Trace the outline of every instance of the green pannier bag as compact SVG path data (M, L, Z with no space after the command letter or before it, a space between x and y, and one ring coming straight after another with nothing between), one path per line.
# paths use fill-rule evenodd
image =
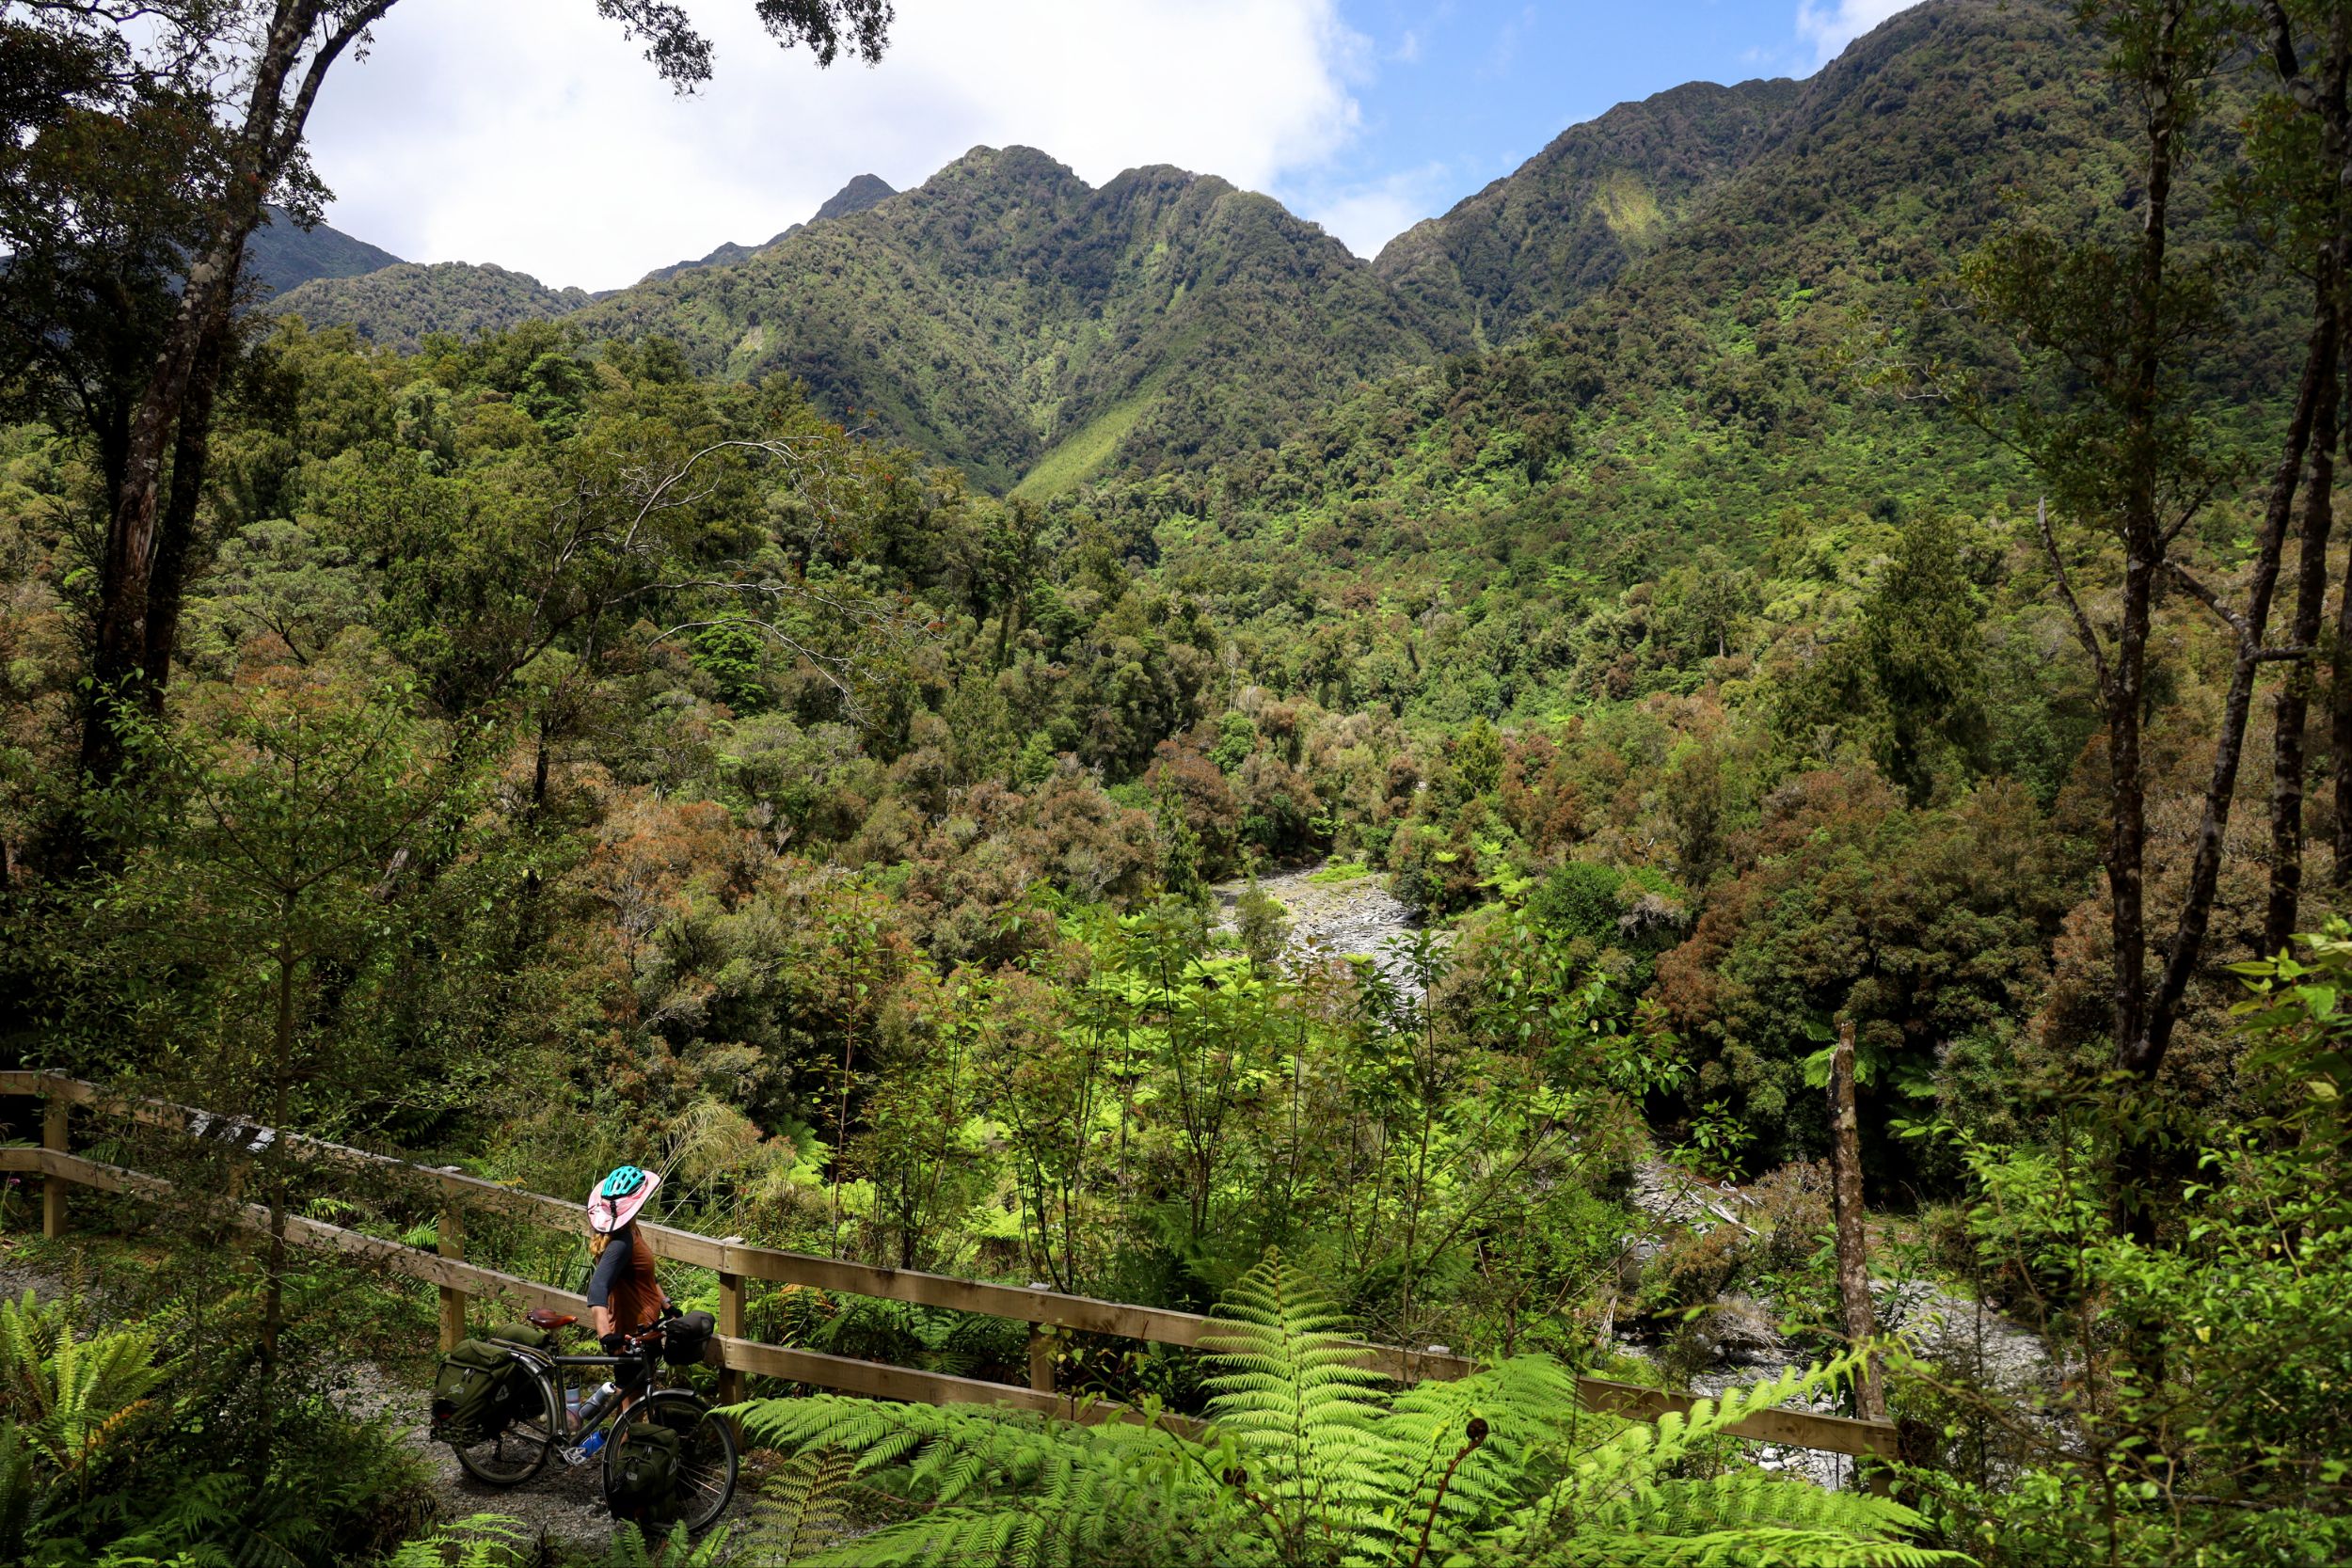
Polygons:
M511 1390L517 1370L505 1346L483 1339L467 1339L446 1354L438 1366L432 1394L430 1433L435 1440L468 1447L498 1435L512 1419L514 1400Z
M523 1320L501 1324L488 1331L487 1338L493 1340L532 1349L546 1349L550 1339L549 1334Z
M614 1519L642 1523L664 1521L674 1511L684 1443L678 1432L651 1418L630 1422L625 1427L608 1470L607 1499Z

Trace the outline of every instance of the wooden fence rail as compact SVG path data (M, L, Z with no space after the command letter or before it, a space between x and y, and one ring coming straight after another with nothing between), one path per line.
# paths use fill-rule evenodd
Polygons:
M1197 1346L1212 1321L1202 1315L824 1258L640 1222L658 1257L714 1271L720 1284L719 1331L707 1356L721 1371L724 1397L740 1398L743 1374L757 1374L870 1397L941 1404L983 1403L1088 1420L1141 1418L1135 1412L1102 1401L1085 1402L1057 1390L1048 1329L1126 1338L1183 1347ZM71 1109L90 1104L133 1120L258 1154L281 1136L314 1157L383 1175L395 1169L439 1190L439 1245L432 1252L300 1216L286 1217L287 1238L297 1244L362 1259L440 1290L443 1348L462 1337L473 1297L585 1313L581 1295L464 1260L464 1210L471 1205L569 1231L580 1226L580 1204L158 1101L122 1097L61 1074L0 1069L0 1094L44 1098L41 1148L0 1148L0 1170L42 1177L44 1232L55 1238L66 1229L67 1192L73 1186L162 1199L171 1189L163 1179L87 1159L71 1152ZM1029 1386L1006 1385L770 1344L744 1336L746 1291L755 1279L1009 1319L1032 1324ZM1740 1437L1854 1456L1897 1457L1894 1424L1777 1409L1755 1414L1727 1429ZM1579 1389L1588 1407L1643 1420L1692 1409L1698 1397L1583 1377ZM1476 1362L1448 1354L1365 1344L1365 1364L1401 1381L1459 1378L1476 1370ZM245 1204L237 1217L246 1227L267 1229L267 1210Z

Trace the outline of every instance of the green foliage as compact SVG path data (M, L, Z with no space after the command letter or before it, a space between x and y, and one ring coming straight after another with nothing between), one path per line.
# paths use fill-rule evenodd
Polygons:
M1926 1565L1964 1560L1904 1542L1923 1522L1912 1510L1882 1499L1820 1490L1745 1467L1692 1478L1685 1468L1731 1422L1847 1376L1844 1361L1727 1395L1648 1428L1583 1413L1571 1374L1545 1357L1515 1357L1462 1381L1394 1391L1359 1361L1340 1317L1277 1257L1242 1279L1207 1341L1213 1368L1209 1431L1192 1440L1152 1422L1080 1426L958 1409L886 1405L838 1398L754 1402L741 1414L754 1436L796 1454L855 1454L855 1475L920 1511L817 1556L812 1563L1255 1563L1358 1565L1480 1561Z
M823 1449L796 1455L762 1482L749 1540L763 1560L787 1565L803 1562L857 1532L849 1506L854 1477L855 1456L840 1450Z
M530 276L489 264L457 262L414 263L393 261L360 275L317 277L282 291L265 307L274 312L299 317L315 327L348 327L363 341L413 353L435 335L467 338L501 331L525 322L549 320L589 305L591 296L579 288L550 289Z
M500 1515L484 1513L460 1520L402 1544L385 1560L385 1568L512 1568L525 1560L524 1548L528 1541L517 1521ZM623 1527L632 1536L635 1527Z
M0 1304L0 1412L38 1472L82 1496L114 1459L114 1449L135 1442L141 1420L152 1413L151 1396L172 1379L176 1367L159 1359L158 1336L144 1327L80 1338L62 1307L42 1307L28 1290L17 1302Z

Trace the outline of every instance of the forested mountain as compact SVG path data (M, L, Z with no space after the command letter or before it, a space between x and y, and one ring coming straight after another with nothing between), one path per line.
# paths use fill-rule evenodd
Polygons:
M819 206L808 222L818 222L864 211L897 194L891 186L868 172L855 177ZM691 270L742 261L799 231L805 225L797 223L762 243L751 245L729 241L699 259L675 262L649 273L640 283L662 281Z
M877 205L898 193L888 183L871 173L864 173L854 177L817 210L810 221L818 221L848 216Z
M1883 308L1960 234L1982 230L2011 198L2059 200L2102 180L2113 162L2076 87L2097 59L2053 11L1962 3L1903 12L1806 83L1694 84L1619 107L1566 132L1515 173L1393 240L1369 267L1267 198L1167 168L1130 169L1098 192L1037 150L977 149L900 199L869 175L850 182L817 216L757 246L730 245L597 300L571 322L588 337L670 337L713 374L801 376L823 407L957 465L985 486L1050 496L1090 475L1248 462L1351 388L1568 315L1623 277L1625 287L1591 317L1641 341L1596 348L1586 377L1744 380L1752 396L1806 356L1764 364L1786 344L1820 342L1867 282ZM576 302L509 274L439 271L313 288L283 307L386 342L558 313ZM1526 441L1540 449L1565 410L1529 407Z
M1483 341L1500 341L1535 317L1557 314L1605 286L1630 261L1653 250L1713 189L1753 157L1799 92L1799 84L1784 79L1753 81L1730 87L1698 82L1613 109L1593 120L1568 129L1534 158L1437 218L1424 220L1390 242L1375 261L1378 272L1428 316L1464 325Z
M589 336L671 336L705 369L743 377L784 372L803 378L821 404L957 464L993 489L1023 481L1049 492L1118 458L1146 467L1197 463L1255 447L1305 407L1353 382L1431 358L1434 336L1345 248L1265 198L1168 167L1132 169L1097 191L1043 152L978 148L911 192L839 221L808 227L739 264L693 271L600 301L575 321Z
M351 327L368 341L413 351L428 333L449 333L465 338L564 314L589 304L589 294L578 288L550 289L530 276L490 263L402 263L359 276L316 278L277 298L265 308L323 325Z
M323 223L306 231L282 209L270 207L265 224L256 230L246 248L246 273L275 295L281 295L313 279L352 277L401 263L401 258Z
M1601 292L1527 328L1516 341L1378 385L1317 414L1278 450L1226 466L1210 487L1140 480L1103 487L1093 503L1159 533L1171 563L1233 616L1339 673L1347 701L1377 700L1454 721L1494 709L1535 719L1600 693L1625 695L1688 681L1688 657L1736 622L1759 651L1787 635L1800 657L1836 577L1862 568L1906 517L2032 504L2022 475L1977 431L1900 396L1880 374L1901 360L1918 291L2003 220L2120 197L2129 156L2127 116L2095 82L2099 56L2056 8L1951 0L1901 12L1799 87L1738 171L1721 177ZM2208 372L2255 406L2281 392L2293 359L2276 293L2249 298L2236 340ZM1509 234L1565 160L1540 161L1442 220L1466 256L1477 222ZM1413 604L1461 610L1414 632L1400 610ZM1312 609L1292 604L1284 583L1311 584Z

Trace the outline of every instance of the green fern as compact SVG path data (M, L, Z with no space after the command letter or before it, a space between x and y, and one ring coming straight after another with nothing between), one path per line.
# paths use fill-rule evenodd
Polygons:
M1104 1561L1156 1561L1154 1540L1235 1511L1235 1499L1204 1470L1199 1449L1163 1431L1124 1424L1074 1428L1026 1416L822 1396L802 1400L756 1402L738 1409L753 1439L789 1453L854 1456L849 1473L887 1499L898 1499L912 1513L853 1541L821 1550L806 1560L813 1564L1022 1563L1041 1568L1079 1568Z
M730 1531L722 1528L696 1541L681 1523L658 1545L649 1544L636 1524L624 1523L617 1528L606 1554L605 1568L717 1568L728 1560Z
M1213 1562L1220 1568L1425 1568L1483 1562L1655 1568L1926 1568L1967 1560L1909 1544L1923 1520L1887 1499L1828 1492L1752 1467L1694 1480L1683 1472L1747 1416L1833 1386L1852 1375L1851 1357L1725 1395L1646 1426L1582 1409L1571 1372L1545 1357L1517 1357L1459 1381L1394 1392L1364 1366L1338 1313L1272 1256L1237 1286L1201 1343L1210 1355L1210 1432L1195 1442L1151 1424L1081 1426L992 1411L889 1404L839 1397L758 1402L739 1410L753 1437L812 1465L849 1463L847 1474L900 1510L899 1518L805 1560L815 1568L917 1564L1060 1568L1112 1561L1142 1567Z
M1964 1562L1960 1555L1912 1547L1902 1540L1925 1523L1915 1512L1887 1499L1820 1489L1758 1469L1741 1469L1695 1481L1673 1473L1688 1457L1748 1417L1837 1385L1853 1375L1858 1358L1850 1356L1700 1402L1687 1415L1668 1414L1654 1425L1633 1424L1577 1458L1555 1483L1498 1535L1498 1542L1525 1562L1553 1565L1735 1562L1827 1568L1850 1562L1864 1567Z
M526 1560L528 1539L518 1520L497 1514L478 1514L444 1527L400 1545L386 1560L386 1568L516 1568Z
M843 1449L821 1449L798 1455L765 1481L755 1511L750 1542L760 1562L786 1565L799 1563L847 1537L853 1528L845 1504L855 1468L854 1458Z
M121 1445L152 1406L151 1394L176 1373L177 1362L158 1362L159 1338L155 1331L143 1326L79 1338L66 1309L38 1303L28 1291L19 1302L0 1303L0 1408L14 1421L36 1467L81 1487L111 1450Z
M1274 1256L1238 1283L1200 1343L1218 1369L1208 1380L1216 1421L1243 1463L1235 1484L1283 1538L1287 1558L1311 1550L1311 1542L1341 1542L1388 1496L1388 1448L1378 1431L1384 1415L1383 1377L1362 1366L1362 1349L1347 1344L1341 1314L1308 1291L1303 1279Z

